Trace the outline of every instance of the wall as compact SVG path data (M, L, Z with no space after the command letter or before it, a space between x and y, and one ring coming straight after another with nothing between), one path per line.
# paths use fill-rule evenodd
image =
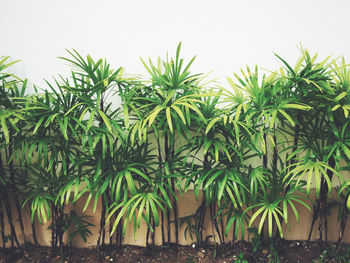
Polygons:
M114 67L123 66L129 74L146 73L138 58L165 56L166 50L173 54L179 41L183 42L183 55L189 59L194 55L198 55L192 71L206 73L213 70L212 78L219 78L225 86L226 78L247 64L253 66L257 63L261 68L273 70L280 65L272 53L275 52L293 63L297 60L299 42L314 52L319 52L321 57L343 55L350 60L350 39L347 33L350 27L349 11L350 2L346 0L322 0L316 1L294 0L248 0L244 1L230 0L182 0L172 1L166 0L130 1L102 0L64 0L58 1L36 0L27 1L19 0L1 1L0 25L2 26L0 37L0 55L7 55L23 61L14 68L19 76L29 78L31 82L45 88L44 78L50 80L59 73L66 74L70 70L56 57L66 55L65 48L75 48L83 54L89 53L95 58L106 57Z
M300 205L296 205L300 218L300 222L298 223L290 210L289 226L285 224L282 225L283 229L284 237L289 240L307 240L312 218L312 213ZM93 234L88 237L86 244L77 236L73 241L72 245L75 247L87 247L96 246L96 242L99 234L98 230L101 210L100 204L98 205L95 213L92 212L92 203L83 215L90 215L89 221L96 226L89 228ZM178 206L179 218L193 214L201 204L201 193L196 201L193 191L189 191L182 196L178 196ZM137 237L135 240L132 223L128 226L123 243L132 245L145 246L145 242L147 229L143 221L140 228L137 233ZM337 220L337 208L334 208L328 218L328 240L334 242L338 240L339 223ZM48 229L49 223L41 225L36 222L36 234L39 245L50 245L51 232ZM30 215L28 209L24 214L24 224L26 236L33 243L30 221ZM203 233L204 238L207 236L213 236L214 231L210 219L209 211L206 212L205 229ZM66 210L73 209L79 214L82 214L82 210L85 204L86 195ZM179 233L179 243L183 245L190 245L194 242L188 235L185 239L184 232L185 226L183 226ZM12 208L16 231L21 244L23 241L23 237L21 234L16 213L13 205ZM343 242L350 243L350 224L348 223L345 230ZM158 226L156 229L155 240L156 245L161 245L161 230ZM311 240L316 240L319 238L318 225L318 220L314 227ZM9 234L10 232L6 214L5 215L5 233ZM232 240L232 229L225 238L226 242ZM106 239L107 245L109 236L107 226L106 231ZM174 231L173 223L170 228ZM1 235L0 237L0 244L2 244ZM335 192L332 198L336 198ZM217 235L215 239L219 243ZM209 241L215 241L211 237ZM68 237L65 236L65 243ZM314 198L312 193L310 198ZM8 241L7 246L11 245ZM246 234L246 240L249 240Z

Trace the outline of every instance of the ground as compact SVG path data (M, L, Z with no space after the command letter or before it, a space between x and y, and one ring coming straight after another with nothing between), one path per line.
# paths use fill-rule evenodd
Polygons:
M0 263L23 263L27 262L44 263L71 263L77 263L81 262L88 263L102 263L109 262L131 263L154 262L165 263L180 262L189 263L236 262L240 263L255 262L278 262L273 260L273 252L268 245L260 245L254 254L252 244L243 241L232 244L217 246L207 244L207 245L178 246L145 248L132 246L123 246L117 250L109 248L97 250L96 248L73 248L66 252L65 257L61 257L59 252L53 257L51 247L45 247L29 245L21 248L5 249L0 249ZM342 257L331 259L330 256L335 250L329 245L323 242L286 241L282 240L277 244L278 250L279 262L338 262L350 262L350 253L345 252L346 245L342 252Z

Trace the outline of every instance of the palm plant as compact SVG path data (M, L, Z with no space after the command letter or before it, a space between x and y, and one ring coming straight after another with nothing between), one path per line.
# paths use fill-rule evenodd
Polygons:
M10 228L11 233L10 237L11 241L11 246L14 246L14 241L18 247L19 245L17 235L13 223L11 206L9 204L9 200L14 200L15 205L17 212L22 236L25 242L27 241L26 236L24 232L24 228L20 206L19 196L17 193L22 190L18 186L18 178L24 172L14 161L13 155L15 154L14 145L17 136L21 134L21 130L25 125L23 110L24 109L27 93L26 95L27 80L22 80L13 74L7 73L4 70L18 61L8 62L9 57L0 57L0 136L1 140L0 147L0 176L1 198L4 203L4 207L1 204L0 209L1 232L4 248L5 246L4 218L3 207L5 208Z
M197 211L199 220L197 224L198 242L204 242L202 234L206 208L209 206L209 208L213 228L218 235L221 243L225 243L225 232L224 213L228 206L232 206L237 209L242 208L245 198L242 186L242 173L244 173L244 167L243 162L251 157L247 148L247 144L239 143L245 141L245 135L249 134L248 128L242 123L238 121L234 121L232 117L228 118L227 110L218 109L218 103L220 99L220 94L213 97L207 97L203 98L203 103L198 106L207 123L198 119L195 125L193 125L195 132L189 141L189 146L190 150L189 155L193 160L192 166L186 177L185 189L190 189L193 185L196 197L197 198L200 190L203 190L202 204ZM203 156L199 159L198 154L202 150Z
M45 223L51 218L51 242L53 255L59 246L63 253L63 238L65 223L64 203L57 203L56 200L62 187L71 180L77 169L78 157L82 153L79 146L80 136L76 131L77 126L81 126L78 117L79 112L75 111L75 116L65 114L73 109L77 102L77 97L71 94L63 92L62 87L69 82L62 80L62 84L56 81L58 92L48 83L52 92L46 90L43 95L38 94L31 97L29 103L25 109L27 124L21 137L17 136L16 148L26 155L25 161L22 161L22 166L27 167L30 175L25 180L25 190L26 199L24 204L30 203L32 214L31 218L33 222L35 213L40 223Z
M69 200L73 187L77 188L81 181L85 181L85 188L80 192L75 191L74 198L74 202L85 193L89 193L84 210L86 209L93 196L95 196L93 208L94 212L101 196L102 201L102 209L100 221L99 237L97 241L97 246L105 245L105 234L106 214L112 202L111 182L113 181L110 175L115 171L112 165L114 154L119 154L114 148L121 145L125 139L125 134L119 108L114 108L112 104L113 100L111 96L116 94L118 88L129 85L122 78L122 67L115 70L111 69L106 60L100 59L95 62L89 55L84 59L76 50L68 51L72 58L61 58L69 63L75 69L72 73L72 85L67 84L63 86L66 93L71 94L77 98L76 104L70 109L66 110L66 115L71 117L78 122L75 127L81 135L79 143L82 147L87 148L79 164L80 168L78 173L63 187L60 193L61 199L61 203Z
M7 215L11 233L11 246L20 244L14 227L11 208L7 200L14 199L22 233L26 242L17 191L25 196L23 206L30 203L32 223L35 217L41 222L51 222L53 254L59 246L63 252L63 236L70 224L77 226L68 240L68 244L77 232L84 240L90 234L88 222L73 211L68 214L65 210L67 204L76 201L83 196L87 197L83 211L92 203L94 213L100 201L102 205L97 246L105 246L106 230L109 224L109 244L113 244L113 233L116 245L121 245L127 226L132 222L135 238L143 221L147 226L146 243L148 247L150 236L154 246L156 227L161 226L163 244L179 240L179 229L187 221L187 232L195 233L198 243L207 240L203 235L207 207L210 214L214 236L218 236L221 243L226 243L226 236L233 227L233 243L240 233L244 239L245 228L256 225L258 234L266 231L269 238L283 237L282 224L288 224L292 214L299 220L298 204L310 209L306 201L312 192L311 188L315 186L316 201L313 208L313 218L308 238L310 239L316 220L320 220L319 237L327 239L327 218L329 207L329 196L334 188L333 179L341 180L338 195L341 200L338 251L342 242L350 208L349 181L343 179L341 172L349 170L350 153L349 96L350 72L344 60L328 62L329 58L319 62L304 49L294 68L276 54L284 67L268 76L259 77L258 68L241 70L241 76L235 75L237 81L227 78L232 90L222 88L214 92L203 84L201 74L191 74L190 69L195 57L186 64L180 56L181 42L177 48L175 57L155 62L141 60L150 76L148 81L124 77L122 68L113 70L105 59L93 60L89 55L84 59L76 50L68 51L70 57L62 59L73 67L70 78L61 77L52 84L47 81L48 90L28 96L25 91L27 82L3 71L11 64L6 56L0 59L0 198L4 206L0 206L0 223L2 240L5 247L4 214ZM179 218L177 204L178 194L193 188L196 199L203 192L202 204L194 215ZM119 95L121 106L113 104ZM170 233L174 224L175 236Z
M247 194L246 203L248 206L243 215L252 209L252 213L249 223L249 227L259 218L259 222L258 233L262 231L264 225L267 225L269 237L272 237L274 227L277 227L278 233L283 237L282 226L283 222L288 223L288 207L291 207L298 220L298 213L295 207L296 202L308 207L297 192L302 190L300 185L296 184L294 180L287 180L289 176L281 167L284 163L277 161L281 159L278 146L286 144L286 138L283 134L282 127L287 124L291 127L295 127L295 122L290 112L292 110L309 110L310 108L303 103L294 99L286 93L285 86L282 80L276 77L275 71L268 77L263 76L262 81L259 80L257 66L253 72L247 66L247 74L242 70L242 78L237 75L238 84L234 83L231 79L228 79L234 91L226 91L224 102L228 102L235 120L241 120L246 122L251 134L250 149L262 157L262 165L249 169L245 178L246 185L245 190ZM268 159L269 145L271 145L273 150L273 158L269 164ZM231 219L229 226L233 223L233 219Z
M195 58L192 58L188 64L184 66L184 59L180 58L181 42L178 46L175 59L171 58L163 61L159 58L156 66L150 59L148 65L142 60L141 60L151 77L150 86L135 87L134 91L137 95L124 106L131 109L139 118L132 124L130 134L131 141L133 141L137 133L139 139L146 138L150 126L153 135L157 143L158 157L158 169L162 174L162 184L167 185L166 190L171 200L171 207L173 208L175 228L175 242L178 243L178 221L176 196L169 193L174 193L178 184L178 175L181 174L181 166L177 166L178 162L176 157L180 154L181 145L177 142L177 138L181 135L187 138L189 134L188 124L190 126L193 114L203 117L198 107L198 103L201 103L200 97L205 95L201 94L199 83L200 79L198 74L192 75L189 70ZM171 242L170 231L170 208L168 205L167 210L167 242ZM165 235L164 224L162 224L162 241L165 242ZM164 215L162 212L161 216L163 221Z
M316 62L317 54L311 57L307 50L302 50L302 54L293 70L285 60L281 59L287 69L287 73L282 73L282 78L289 89L290 96L312 107L312 109L306 113L302 114L299 112L294 113L297 125L293 134L287 130L283 130L294 137L294 141L293 146L286 148L293 150L290 156L291 162L289 174L293 174L292 178L298 178L305 175L307 176L307 193L310 194L311 180L314 175L315 179L315 191L317 199L313 212L313 219L308 238L310 240L313 228L318 217L320 221L319 234L321 240L323 237L323 230L327 241L327 196L332 190L332 179L334 175L342 179L339 173L339 159L344 156L348 146L344 143L344 139L343 135L347 126L339 112L333 112L338 109L337 105L344 95L343 90L338 90L337 86L332 79L333 71L327 63L328 58L319 63ZM299 155L305 155L300 159Z

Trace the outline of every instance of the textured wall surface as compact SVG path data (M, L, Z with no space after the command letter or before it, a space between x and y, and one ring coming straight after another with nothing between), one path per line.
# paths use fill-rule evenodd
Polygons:
M347 33L350 27L349 11L350 1L344 0L323 0L315 1L293 0L249 0L245 1L223 0L197 0L187 1L151 0L147 1L135 0L126 1L104 0L66 0L56 1L38 0L32 1L13 0L1 2L0 26L2 25L0 39L0 55L8 55L15 59L19 59L23 62L16 65L16 72L19 76L27 78L41 87L46 87L43 78L50 80L59 73L64 74L70 71L57 57L66 55L65 48L75 48L83 54L89 53L95 58L106 57L114 67L124 66L127 73L137 74L146 73L138 58L165 56L167 50L173 55L179 41L183 42L183 55L189 59L196 54L198 60L193 64L192 72L207 72L215 70L211 77L221 79L225 86L225 78L246 65L254 66L256 64L265 69L274 70L280 65L272 53L275 52L294 64L299 53L297 46L301 43L312 51L319 53L321 57L344 55L348 60L350 56L350 39Z
M294 216L290 215L289 227L285 224L283 225L284 233L284 237L289 240L305 240L307 239L312 219L312 214L304 207L297 206L300 217L300 221L298 224ZM88 220L96 226L90 228L92 234L88 239L86 244L79 237L75 238L72 245L76 247L88 247L95 246L99 234L98 229L100 217L101 207L99 204L95 213L92 213L92 203L84 214L91 215L91 216ZM182 196L184 197L179 196L179 201L178 205L179 211L179 217L186 216L194 213L201 203L201 194L196 202L193 191L189 191ZM137 239L135 239L131 223L126 232L124 240L124 244L129 244L141 246L145 246L145 242L147 229L145 224L142 224L137 234ZM328 219L328 237L329 241L336 241L338 237L339 225L337 218L337 209L334 209ZM37 238L40 245L50 245L51 232L48 229L49 224L36 224L36 228ZM208 210L205 225L204 236L210 236L214 233L210 219L209 212ZM183 232L184 226L179 233L179 243L183 245L191 245L193 242L188 235L185 239ZM86 198L82 198L70 207L80 214L85 202ZM31 239L31 230L29 213L25 213L25 221L24 219L26 233ZM345 231L344 238L344 243L350 243L350 224L348 223ZM159 227L156 229L155 240L156 245L161 245L161 230ZM318 222L316 222L312 236L312 240L316 240L319 238L318 231ZM232 239L232 228L226 239L228 241ZM18 230L18 236L21 242L23 242L23 238ZM5 220L6 227L5 229L6 233L10 233ZM15 219L17 214L14 212L13 214ZM20 230L18 223L16 229ZM216 236L216 242L220 241ZM212 237L209 241L215 241ZM0 236L0 245L2 242ZM106 240L107 241L108 234L107 233ZM16 219L14 221L18 222Z

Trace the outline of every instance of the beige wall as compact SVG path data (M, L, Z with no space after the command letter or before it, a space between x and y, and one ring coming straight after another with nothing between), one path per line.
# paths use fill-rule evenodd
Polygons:
M284 238L291 240L306 240L312 219L312 214L304 207L297 206L300 214L300 221L298 224L291 212L289 222L290 226L284 225ZM79 237L75 238L73 241L73 246L78 247L88 247L95 246L98 235L98 229L101 211L101 207L99 204L95 213L92 212L92 203L90 205L84 214L92 216L88 219L96 226L89 228L93 234L88 238L87 243L83 243ZM178 201L179 217L187 216L194 213L201 203L201 195L196 202L193 191L189 191L182 196L184 197L179 196ZM143 246L145 245L146 229L145 224L141 224L141 227L138 231L137 239L135 240L131 224L127 229L123 244L129 244ZM328 235L329 241L336 241L338 237L339 225L337 218L337 209L335 208L328 220ZM50 245L51 232L48 229L49 224L40 225L38 222L36 225L36 232L38 241L40 245ZM26 235L32 242L32 235L30 221L30 215L28 209L24 209L23 212ZM184 237L184 226L179 233L179 241L181 245L189 245L194 242L187 235L187 241ZM211 235L213 233L208 210L205 225L204 236ZM84 205L85 200L82 198L70 207L78 213L82 213L82 209ZM14 219L16 223L16 230L21 243L23 242L23 238L20 232L17 215L12 204ZM347 226L345 234L344 242L350 243L350 222ZM156 244L160 246L161 238L161 229L158 227L155 234L156 240ZM318 221L314 228L312 239L314 240L318 238ZM6 222L5 231L6 235L10 234L9 225ZM230 232L225 240L229 241L232 237L232 232ZM0 238L0 244L2 244L1 237ZM109 237L107 232L106 239ZM6 246L10 246L8 242ZM173 225L171 230L174 230ZM215 239L218 243L218 238ZM7 218L5 214L5 219Z

